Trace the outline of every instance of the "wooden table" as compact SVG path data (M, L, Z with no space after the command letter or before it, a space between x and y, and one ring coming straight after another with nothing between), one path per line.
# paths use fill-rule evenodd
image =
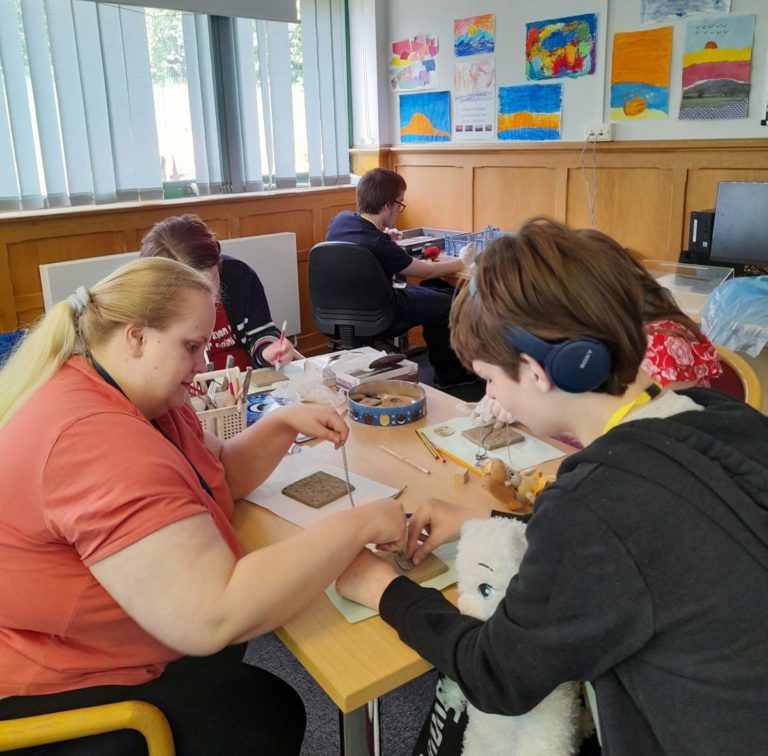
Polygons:
M414 651L400 641L395 631L378 616L350 625L323 593L300 614L275 632L329 696L344 715L356 715L346 720L346 725L359 728L359 715L366 704L429 670L431 666ZM455 484L453 474L466 469L449 461L443 464L435 460L416 436L415 429L470 413L468 407L458 399L426 386L427 396L427 417L420 422L404 426L381 428L362 425L350 420L350 435L346 446L350 470L396 488L408 486L401 499L407 512L429 496L480 507L504 508L482 486L481 477L470 472L467 484ZM297 526L245 500L237 502L233 523L245 547L255 549L286 538L298 530ZM341 466L341 455L329 443L320 443L315 448L330 465ZM378 449L383 444L431 471L429 476ZM559 465L559 459L540 466L545 473L553 473ZM446 597L455 602L456 590L454 586L445 590ZM565 452L570 448L552 441Z

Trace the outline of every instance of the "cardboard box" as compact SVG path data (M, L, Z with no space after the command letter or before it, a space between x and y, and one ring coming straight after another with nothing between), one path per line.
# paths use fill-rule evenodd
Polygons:
M361 368L361 362L365 365L386 354L371 347L361 347L356 349L321 355L305 359L303 366L305 375L320 381L330 387L337 386L347 390L369 380L385 380L394 379L418 382L418 364L405 358L395 365L372 370ZM354 368L346 370L343 362L348 355L350 362L354 359Z
M368 381L375 380L402 380L414 382L418 382L418 365L410 360L405 359L393 366L370 370L361 369L349 371L342 370L336 373L336 386L348 390Z

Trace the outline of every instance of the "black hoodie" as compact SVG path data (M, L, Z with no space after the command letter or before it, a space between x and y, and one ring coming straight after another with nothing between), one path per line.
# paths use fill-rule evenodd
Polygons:
M402 639L460 685L471 702L484 711L515 715L530 710L562 681L587 679L595 684L604 754L694 756L768 753L768 418L741 403L713 391L682 391L705 409L665 418L627 421L562 463L557 480L540 495L527 530L528 551L498 610L485 624L460 614L440 593L399 577L388 587L381 601L381 616L397 629Z

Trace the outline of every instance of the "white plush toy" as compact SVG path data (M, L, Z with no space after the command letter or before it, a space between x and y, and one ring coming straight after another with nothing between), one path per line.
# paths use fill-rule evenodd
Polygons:
M533 709L524 715L508 716L483 713L467 701L468 723L464 737L463 756L573 756L582 737L582 711L578 697L578 684L569 682L559 686ZM526 548L525 525L513 519L493 518L489 520L472 520L464 524L459 542L456 563L458 578L458 609L465 614L484 621L490 617L504 596L509 581L517 572Z

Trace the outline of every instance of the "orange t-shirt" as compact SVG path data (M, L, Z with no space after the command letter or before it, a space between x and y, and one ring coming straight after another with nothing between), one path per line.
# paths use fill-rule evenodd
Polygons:
M3 461L0 492L0 696L41 694L97 685L143 683L160 675L168 662L180 656L140 628L94 579L88 567L166 525L194 515L208 513L234 554L241 555L238 539L229 522L234 505L219 461L205 446L198 421L190 407L179 408L158 419L158 423L183 451L187 459L121 393L103 381L82 357L73 357L17 411L0 431L0 457ZM204 492L190 460L211 489L214 499Z

